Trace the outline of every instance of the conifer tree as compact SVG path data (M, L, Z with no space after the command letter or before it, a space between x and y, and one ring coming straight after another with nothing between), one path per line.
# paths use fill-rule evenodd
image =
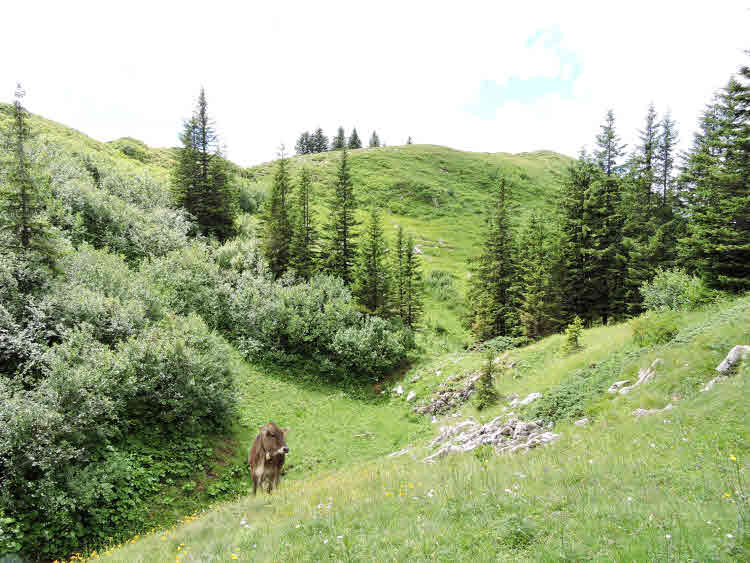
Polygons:
M386 258L387 246L384 239L380 215L376 207L372 209L360 249L356 272L356 277L352 292L357 298L360 305L370 313L386 317L390 311L390 298L391 276Z
M355 229L358 223L355 217L356 204L351 177L348 164L348 151L344 148L334 184L334 193L330 203L330 217L329 222L326 226L327 252L327 271L332 275L339 277L348 285L353 282L353 269L357 255L356 234Z
M407 242L404 237L403 225L398 225L397 232L391 267L393 274L393 286L392 290L393 298L393 307L394 313L402 319L406 319L406 292L405 269L407 249Z
M295 150L298 155L302 155L309 154L316 151L313 150L314 143L312 138L309 132L305 130L300 136L297 141L295 145Z
M607 114L605 124L601 126L602 132L598 135L596 140L599 149L596 153L596 158L600 168L608 177L619 172L618 160L624 153L624 149L626 145L620 145L620 139L615 130L615 120L613 110L610 109Z
M172 175L173 190L176 201L195 217L204 235L214 236L222 242L234 234L235 207L229 172L226 163L222 156L214 125L208 114L205 90L201 88L196 108L192 117L184 123L183 133L179 136L182 143Z
M499 180L499 188L488 218L488 226L482 248L482 252L473 264L469 295L469 301L473 316L472 330L479 339L484 340L498 336L510 335L514 326L515 302L513 295L516 272L514 261L514 237L509 218L510 205L507 196L505 178Z
M362 148L362 144L360 139L357 133L356 128L354 128L349 138L348 145L348 149L358 149Z
M412 138L410 135L407 139L406 144L409 145L413 144Z
M687 186L686 194L690 219L687 236L680 241L680 252L684 259L711 287L737 292L750 290L750 69L745 66L740 71L739 76L733 77L705 112L701 121L701 130L696 134L683 178Z
M561 282L561 313L565 322L570 322L576 315L590 319L590 306L592 300L586 278L587 257L585 252L587 236L584 214L586 195L597 172L596 166L583 149L577 161L570 167L568 180L564 184L560 204L561 226L560 258Z
M376 132L377 131L373 131L369 143L369 147L372 148L380 147L381 146L379 138Z
M404 284L403 292L404 296L403 303L403 314L402 319L405 325L411 328L417 328L422 318L424 303L424 284L421 267L421 260L417 252L412 235L409 235L406 241L402 279Z
M268 262L270 269L276 277L280 276L288 269L290 262L290 249L292 238L292 227L290 217L290 182L287 159L282 145L280 149L278 167L273 182L270 196L267 203L264 215L264 253Z
M311 205L312 175L309 168L302 168L297 193L296 203L294 207L292 237L290 249L290 266L300 276L305 279L309 279L314 272L317 260L317 254L315 249L317 241L317 234Z
M315 153L327 152L329 149L328 143L328 138L323 132L322 128L317 128L311 139L312 152Z
M673 173L676 147L679 140L678 135L677 123L671 118L671 114L668 111L661 123L661 128L656 151L656 173L661 195L661 203L662 207L667 205L668 194L672 192L674 188L674 182Z
M10 153L6 166L5 182L0 183L0 229L10 233L10 245L27 259L35 258L50 266L54 264L55 255L48 224L44 216L45 207L42 195L43 186L50 180L39 174L28 153L28 145L32 139L33 135L29 122L29 114L23 105L24 91L19 83L15 92L15 99L10 111L11 121L6 140Z
M526 225L520 237L518 269L518 281L520 297L519 312L520 321L524 334L531 339L538 339L550 333L555 325L552 280L552 260L551 243L547 226L550 221L541 219L536 213L532 213L529 217Z
M659 124L653 103L651 103L647 112L644 129L638 132L641 143L638 149L638 160L640 165L639 175L645 196L645 204L650 206L652 190L656 175L655 168L659 137Z
M332 151L345 149L347 145L346 139L345 132L343 127L339 127L336 135L333 139L331 145L331 149Z

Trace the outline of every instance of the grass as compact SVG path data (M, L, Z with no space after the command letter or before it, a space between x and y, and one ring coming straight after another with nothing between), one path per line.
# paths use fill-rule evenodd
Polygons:
M277 494L225 503L175 528L143 537L102 557L106 561L212 561L230 560L257 561L509 560L522 561L601 560L706 561L747 560L750 537L747 504L741 488L750 467L750 422L746 417L750 377L750 363L746 362L734 376L708 393L698 392L732 345L750 340L750 295L680 316L681 331L668 344L639 348L627 324L584 330L581 352L561 358L562 336L554 336L511 354L517 365L497 380L500 393L542 391L546 395L579 372L589 373L604 365L607 382L630 377L657 357L664 359L653 382L624 396L598 391L587 394L583 409L592 422L582 428L562 419L554 429L563 436L551 446L524 455L493 457L483 464L471 455L456 456L430 466L417 461L429 453L421 422L411 432L403 399L388 396L355 414L337 396L280 379L275 408L290 411L303 402L321 429L335 427L358 433L363 419L369 427L395 432L415 456L366 458L340 442L316 437L314 456L326 451L351 453L353 457L324 466L297 469L299 478L288 477ZM412 367L402 384L422 397L447 375L479 369L482 353L454 353ZM630 412L637 407L662 407L670 401L677 406L671 412L634 419ZM314 443L308 432L288 439L294 455ZM260 403L243 416L248 423L262 420ZM480 414L483 421L502 412L502 404ZM463 416L479 414L470 403L460 409ZM386 440L368 453L399 444ZM285 405L284 393L302 394ZM267 378L254 380L251 373L247 383L253 387ZM307 424L299 410L297 424Z

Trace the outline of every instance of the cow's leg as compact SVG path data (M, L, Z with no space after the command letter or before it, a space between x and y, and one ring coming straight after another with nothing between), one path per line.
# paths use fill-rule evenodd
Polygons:
M255 496L257 493L257 478L254 474L253 476L253 495Z

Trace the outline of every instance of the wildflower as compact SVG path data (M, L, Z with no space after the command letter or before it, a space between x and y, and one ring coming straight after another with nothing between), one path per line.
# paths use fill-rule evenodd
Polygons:
M733 455L731 455L730 458L731 461L736 462L737 460L737 458Z
M666 540L667 538L668 540L672 538L673 537L669 534L666 534L665 536Z
M341 535L337 536L338 541L339 540L341 540L344 538L342 537L344 536Z
M392 496L392 493L391 492L387 492L386 491L385 496L388 497Z
M297 529L298 529L302 526L299 524L298 524L294 527Z
M632 502L633 498L632 500L632 497L627 497L627 502Z
M236 554L232 553L231 555L231 559L236 560L240 559L239 558Z
M328 539L324 539L323 542L323 544L327 544L328 543Z
M731 493L727 492L726 491L723 495L723 498L729 498L731 497Z
M727 533L726 536L726 537L730 539L734 538L734 537L731 533Z

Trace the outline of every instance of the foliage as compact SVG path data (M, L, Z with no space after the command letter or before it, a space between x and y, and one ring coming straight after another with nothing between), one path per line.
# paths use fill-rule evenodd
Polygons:
M676 311L666 311L658 313L649 311L631 320L629 324L632 330L634 341L640 346L653 346L667 343L679 333L680 329L678 322L679 317Z
M346 138L344 128L340 126L337 131L336 135L333 139L331 143L331 151L346 149Z
M238 186L237 194L238 200L238 206L243 212L253 214L259 212L262 208L266 200L266 193L249 185L245 181Z
M349 138L347 148L351 150L358 149L362 148L362 143L357 133L356 128L354 128Z
M449 307L455 306L461 298L457 285L455 276L452 272L438 269L429 272L425 280L425 288L430 291L437 300L444 303Z
M318 261L317 243L318 233L311 201L312 187L312 179L309 168L304 168L300 175L296 201L292 216L292 236L290 246L290 266L301 278L308 279L312 276Z
M391 306L391 278L392 274L386 259L387 248L383 235L383 229L379 211L373 207L360 248L359 257L355 272L355 281L352 287L352 292L362 307L371 314L385 316L389 314Z
M476 385L476 395L475 402L478 410L482 410L495 404L498 400L498 394L495 387L494 376L494 366L493 362L494 358L492 354L487 354L481 373Z
M580 339L583 329L583 323L580 317L576 315L571 324L566 327L564 337L564 344L562 350L562 354L570 354L578 351L583 347L580 343Z
M291 201L291 187L288 169L288 162L281 147L277 171L274 178L271 194L264 212L264 248L266 259L272 272L276 277L280 276L288 269L290 260L290 247L292 240L292 224L290 215Z
M347 150L343 148L334 186L334 193L329 203L330 215L329 221L325 228L325 237L327 245L327 258L326 269L329 274L339 277L348 285L353 282L357 248L356 242L357 234L354 230L359 223L355 216L357 201L354 193L353 184L349 168Z
M516 337L504 336L499 336L492 339L484 341L477 346L477 350L482 351L489 350L496 354L504 352L508 350L526 345L531 341L525 336Z
M688 275L684 270L677 269L659 270L651 281L644 282L640 289L646 309L652 311L670 310L677 311L691 311L709 302L715 297L716 293L707 288L703 281L696 277Z

